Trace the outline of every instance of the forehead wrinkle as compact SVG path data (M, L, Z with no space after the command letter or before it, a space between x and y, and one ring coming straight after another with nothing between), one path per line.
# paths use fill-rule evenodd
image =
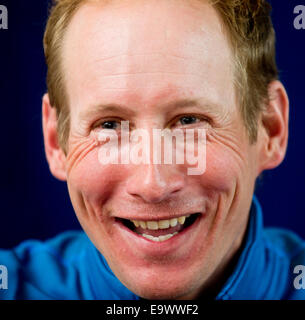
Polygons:
M97 66L100 66L101 72L96 77L109 77L122 76L124 77L143 74L162 74L185 75L196 75L201 76L204 72L201 67L202 62L198 59L184 56L177 56L172 54L156 53L151 53L147 54L124 54L114 55L110 57L96 57L87 67L90 72L91 69L94 74L98 72ZM191 58L192 63L188 65L188 63Z

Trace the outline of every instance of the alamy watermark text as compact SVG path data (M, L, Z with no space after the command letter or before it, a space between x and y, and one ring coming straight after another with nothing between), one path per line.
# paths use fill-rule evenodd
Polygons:
M167 129L153 129L152 131L144 129L137 129L129 131L129 121L122 121L121 125L121 129L119 133L113 130L102 129L94 132L94 137L97 147L99 145L98 160L101 165L118 164L132 164L136 165L145 164L174 164L181 165L186 164L188 167L187 171L188 175L202 175L206 169L206 129L185 129L187 130L177 129L173 130Z
M0 265L0 290L7 290L8 288L8 271L6 266L2 265Z
M8 11L6 6L2 5L0 5L0 30L3 29L8 29Z
M298 30L303 29L305 29L305 5L299 5L294 8L294 14L296 14L297 15L294 20L294 28Z
M298 274L297 275L294 280L293 284L295 289L298 290L305 289L305 266L303 265L296 265L294 269L294 274Z

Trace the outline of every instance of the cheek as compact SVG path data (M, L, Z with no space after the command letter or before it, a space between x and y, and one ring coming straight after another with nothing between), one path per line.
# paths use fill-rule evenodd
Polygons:
M123 170L120 170L119 165L103 165L98 162L98 148L96 147L89 151L86 155L75 161L68 174L68 179L69 191L80 194L83 198L92 203L103 203L111 194L115 190L115 186L122 178Z
M237 183L246 179L249 172L249 163L245 152L241 152L241 150L238 152L220 144L216 145L207 145L206 164L206 170L204 174L200 177L201 183L205 188L210 189L222 193L229 193L235 187Z

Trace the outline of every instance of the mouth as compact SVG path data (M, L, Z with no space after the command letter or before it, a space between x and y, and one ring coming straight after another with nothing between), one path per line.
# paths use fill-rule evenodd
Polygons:
M163 220L143 221L145 220L132 220L120 218L116 218L117 222L121 223L127 228L135 234L153 242L164 242L174 237L190 228L195 222L199 219L200 213L195 213L184 216Z

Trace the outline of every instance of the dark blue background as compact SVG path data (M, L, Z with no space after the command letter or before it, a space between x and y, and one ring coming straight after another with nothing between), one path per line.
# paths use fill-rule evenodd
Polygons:
M44 153L41 122L41 99L45 90L45 81L46 69L43 56L42 39L48 10L47 1L0 0L0 4L7 5L9 13L9 30L0 30L0 146L1 150L0 165L0 193L1 207L0 230L0 247L5 248L14 246L24 239L32 238L45 239L51 237L64 230L80 228L72 208L65 183L57 181L50 174ZM305 0L274 1L273 20L277 35L277 58L282 80L287 89L291 102L289 147L285 162L277 169L265 173L256 191L265 212L265 224L289 228L305 238L305 110L305 30L295 30L293 26L294 16L293 10L296 5L305 4Z

